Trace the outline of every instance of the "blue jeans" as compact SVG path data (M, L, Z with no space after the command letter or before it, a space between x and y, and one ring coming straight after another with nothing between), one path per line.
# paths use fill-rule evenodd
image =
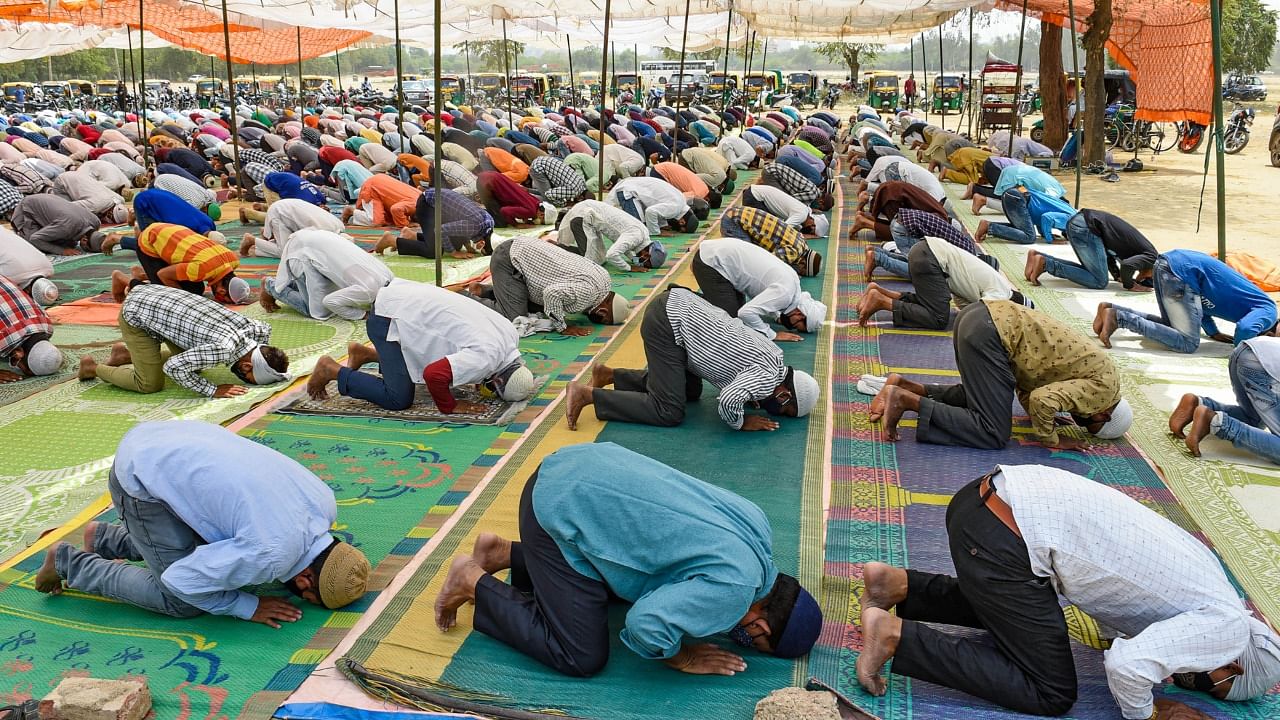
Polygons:
M1083 215L1078 213L1069 220L1064 233L1081 263L1075 263L1045 255L1045 270L1048 274L1065 279L1087 288L1096 289L1104 289L1110 280L1107 261L1107 252L1101 239L1089 229Z
M183 618L196 617L204 612L172 594L160 579L169 566L193 553L204 541L162 502L140 500L124 493L113 469L109 476L108 491L121 519L121 524L100 524L94 539L94 552L86 552L63 543L55 552L55 569L69 587L86 593L116 600L162 614ZM145 566L116 562L116 560L143 562Z
M1280 429L1280 382L1266 371L1253 350L1242 343L1236 347L1229 360L1229 373L1237 405L1228 405L1203 396L1200 400L1201 404L1219 413L1220 425L1214 432L1217 437L1232 442L1234 446L1280 464L1280 437L1274 433Z
M643 223L646 221L643 212L633 198L629 198L620 191L617 195L619 206L622 210Z
M922 239L913 235L900 223L896 220L892 220L889 224L890 233L899 253L905 256L915 244Z
M293 309L303 316L311 317L308 299L305 274L298 274L293 276L291 282L284 288L277 288L274 280L263 282L261 287L262 292L266 293L279 302Z
M339 392L343 395L366 400L389 410L404 410L412 405L416 391L414 379L409 375L399 342L387 341L391 320L371 312L366 321L367 333L377 352L381 377L342 367L337 378Z
M1001 199L1003 210L1010 223L992 223L989 227L989 233L997 238L1021 244L1033 244L1036 239L1036 230L1027 207L1026 195L1016 189L1005 192Z
M909 278L909 265L904 255L888 251L881 246L873 246L873 250L876 266L882 269L888 274L905 278Z
M1132 331L1165 345L1175 352L1192 353L1197 350L1201 339L1201 325L1203 310L1200 296L1190 290L1182 280L1172 272L1166 259L1162 256L1156 259L1153 269L1155 294L1161 313L1159 317L1136 312L1124 307L1114 306L1118 326Z

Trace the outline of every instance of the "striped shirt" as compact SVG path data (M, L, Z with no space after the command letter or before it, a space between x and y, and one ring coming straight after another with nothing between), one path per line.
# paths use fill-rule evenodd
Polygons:
M53 331L51 320L40 306L14 283L7 278L0 276L0 357L7 357L27 338L36 334L51 335Z
M154 178L152 186L159 189L165 190L176 195L197 209L202 209L216 200L216 196L208 189L177 174L159 174Z
M609 273L602 267L585 258L533 237L515 237L511 242L510 258L513 265L521 274L527 286L530 300L543 307L545 314L553 321L555 330L563 330L567 325L565 318L567 314L584 312L601 303L611 290Z
M558 207L562 207L571 202L587 191L584 177L562 160L550 155L544 155L535 159L529 167L530 174L550 184L550 188L543 192L544 199Z
M668 293L667 314L677 344L686 350L690 371L719 388L718 413L724 422L735 429L742 428L745 404L766 398L785 380L787 369L782 350L772 342L686 288L674 287Z
M164 373L181 385L197 393L211 397L216 391L216 385L200 376L201 370L218 366L230 366L260 345L270 342L271 328L266 323L248 318L209 299L177 288L148 284L138 286L130 292L121 308L121 317L124 322L182 350L169 358L163 365Z
M766 165L763 172L764 178L767 183L783 189L797 199L810 204L817 200L820 194L819 188L800 173L792 168L777 162L773 162Z
M138 235L138 246L140 251L178 267L177 274L179 280L194 282L215 281L235 270L239 264L239 259L235 252L183 226L164 223L153 223Z
M982 254L977 245L967 233L947 220L931 212L908 208L901 208L893 220L899 224L912 236L918 239L933 237L945 240L951 244L976 256Z

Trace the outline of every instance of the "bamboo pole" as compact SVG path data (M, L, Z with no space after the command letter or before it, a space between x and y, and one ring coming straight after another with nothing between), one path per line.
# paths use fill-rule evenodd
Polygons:
M1021 117L1018 113L1018 97L1021 93L1022 79L1022 68L1028 0L1023 0L1017 59L1017 63L1013 115L1011 122L1007 156L1012 158L1015 132L1021 129Z
M396 125L400 137L402 151L406 144L406 135L404 131L404 91L403 50L400 35L400 25L399 0L395 0L393 6L395 29L394 35L396 68L396 100L397 116ZM439 96L439 86L437 85L433 95ZM439 62L437 57L437 67Z
M679 131L679 109L680 102L679 97L683 97L687 92L687 80L685 76L685 65L687 42L687 35L691 0L686 0L686 4L678 74L678 81L675 88L679 94L675 104L677 117L676 122L676 127L672 134L672 160L679 165L679 160L677 136Z
M729 90L728 62L729 56L729 46L731 35L733 11L733 7L732 0L730 0L726 28L723 64L723 81L724 88L722 93L721 110L723 113L727 108L728 104ZM717 126L719 130L718 137L723 137L724 129L724 123L722 122Z
M943 50L943 34L942 30L943 26L940 24L938 29L939 69L938 81L940 91L945 89L945 82L943 78L945 72L945 68ZM941 117L941 128L945 131L946 106L945 91L940 99L941 105L940 109Z
M227 0L221 0L221 5L223 25L225 68L229 90L233 95L234 89L232 59L227 4ZM238 143L238 123L237 116L234 106L229 114L230 133L233 150L233 160L236 183L243 197L244 188L239 185L241 177L240 168L240 159Z
M1072 129L1072 135L1076 142L1075 183L1074 206L1080 208L1080 203L1082 176L1082 169L1080 161L1081 153L1080 123L1084 120L1081 112L1082 92L1082 85L1079 64L1074 11L1074 0L1068 0L1068 22L1071 39L1073 74L1073 81L1076 89L1075 98L1076 111L1075 116L1076 125Z
M1223 46L1222 39L1222 0L1210 0L1213 54L1213 77L1214 149L1216 153L1216 197L1218 248L1218 258L1225 261L1227 256L1226 227L1225 166L1224 157L1224 114L1221 83Z
M597 199L603 201L606 180L604 172L604 159L606 120L604 109L604 84L607 73L609 39L611 20L611 0L606 0L605 9L602 52L602 66L600 76L600 80L602 92L598 124L599 134L599 149L597 153L598 163L597 188Z
M441 61L442 57L441 32L441 0L434 0L434 10L435 16L433 44L434 55L433 78L434 82L433 103L434 138L433 147L432 182L434 190L434 201L433 224L435 264L435 279L437 287L443 287L442 213L443 213L441 164L442 160L442 124L441 117L443 109L441 85L442 81ZM399 24L397 19L397 35L399 31ZM491 236L486 242L492 242Z
M140 110L138 116L139 135L143 145L143 168L150 166L152 157L146 130L147 124L146 116L147 102L146 94L145 53L145 18L144 9L145 3L139 2L138 6L139 32L139 45L138 68L139 80L141 91L139 95L139 102Z

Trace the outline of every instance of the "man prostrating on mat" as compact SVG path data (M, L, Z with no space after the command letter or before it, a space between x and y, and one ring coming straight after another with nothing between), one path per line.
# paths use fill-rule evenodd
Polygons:
M483 405L456 400L450 388L471 384L508 402L526 401L537 390L532 372L524 364L518 348L519 336L511 322L489 308L462 295L431 285L397 278L379 291L365 324L373 347L354 342L348 346L349 357L345 368L328 356L322 356L308 381L307 390L313 399L322 400L328 397L326 386L336 378L339 394L365 400L392 411L406 410L413 404L416 384L425 384L439 410L445 413L480 413L486 409ZM378 362L381 377L359 371L364 364Z
M648 368L635 370L596 365L592 369L590 386L575 382L568 385L566 419L569 429L574 431L583 408L594 404L597 418L667 427L683 423L686 403L700 398L704 379L719 388L718 407L719 417L734 430L771 431L780 427L776 421L762 415L744 413L747 404L763 409L774 417L804 417L815 407L821 391L815 378L786 364L782 352L773 342L687 288L673 286L647 304L640 331Z
M90 522L85 526L83 551L63 541L50 548L34 582L37 591L58 595L66 588L101 596L174 617L189 618L206 613L231 616L279 628L279 623L297 621L303 613L284 598L250 594L241 588L279 581L301 598L331 610L343 607L364 596L371 565L361 551L329 534L337 516L333 490L294 460L217 425L194 420L140 423L120 440L107 485L121 523Z
M1104 655L1107 683L1124 719L1207 720L1210 716L1172 699L1153 699L1153 689L1170 677L1180 688L1204 692L1219 700L1244 701L1261 696L1280 681L1280 636L1251 615L1215 555L1192 535L1120 491L1060 469L1029 465L1003 466L962 488L953 498L945 516L955 577L868 562L862 570L866 588L861 598L862 651L856 663L857 679L871 694L884 695L887 684L880 672L891 657L893 672L959 690L1022 713L1062 716L1077 700L1076 670L1060 596L1096 621L1105 637L1115 638ZM987 634L952 634L936 627L940 623L984 630ZM1265 710L1247 713L1251 718L1269 715Z
M474 628L563 673L585 678L604 668L609 656L609 603L613 597L632 603L619 639L631 651L686 673L732 675L746 670L748 664L734 652L696 640L726 633L736 644L787 659L807 655L821 631L822 613L816 601L793 577L779 572L772 562L771 527L760 508L739 496L612 443L567 446L546 458L525 485L519 507L519 542L482 532L471 554L455 557L435 605L436 625L446 631L457 624L457 609L469 602L475 602ZM494 575L509 568L512 581L507 585Z

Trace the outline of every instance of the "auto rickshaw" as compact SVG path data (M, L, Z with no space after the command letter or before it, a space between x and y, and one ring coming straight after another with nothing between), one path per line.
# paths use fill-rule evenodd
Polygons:
M19 89L23 91L24 102L29 102L33 99L32 94L34 88L34 84L29 82L8 82L0 86L7 101L16 102Z
M725 93L734 89L738 88L740 84L737 73L729 72L718 71L708 74L707 90L710 95L714 97L722 97Z
M465 104L466 96L466 88L465 79L456 75L441 75L441 87L445 97L457 105Z
M473 76L476 89L485 94L488 98L493 99L502 92L506 84L506 77L500 73L483 72L477 73Z
M324 88L326 83L336 88L336 78L324 75L302 75L302 82L304 91L310 93L318 93Z
M759 104L768 104L772 103L778 91L782 86L782 75L780 70L769 70L762 73L752 73L745 76L743 80L744 96L748 102Z
M941 75L934 78L932 91L933 95L932 100L933 111L941 114L945 114L950 111L960 111L964 104L965 86L963 77L958 75Z
M68 81L47 81L41 83L40 86L47 100L59 104L64 102L69 99L72 93L72 87Z
M117 89L120 81L115 79L101 80L97 81L94 87L96 96L103 98L115 98L117 94Z
M616 96L625 91L630 91L638 98L643 91L643 80L641 76L633 73L618 73L615 77L616 84L612 90L612 94ZM714 75L712 80L714 83Z
M551 85L547 75L540 73L525 73L511 77L511 85L513 96L520 98L527 98L534 102L540 102L546 97Z
M893 72L878 71L871 74L868 85L868 104L879 112L892 111L896 108L899 102L899 79L897 74Z
M793 105L800 107L807 104L817 107L818 103L817 88L819 79L813 72L793 72L788 75L787 90L791 96Z
M216 79L204 79L197 82L195 91L200 109L207 109L212 106L214 98L223 96L225 89L223 81ZM261 78L258 82L262 82Z

